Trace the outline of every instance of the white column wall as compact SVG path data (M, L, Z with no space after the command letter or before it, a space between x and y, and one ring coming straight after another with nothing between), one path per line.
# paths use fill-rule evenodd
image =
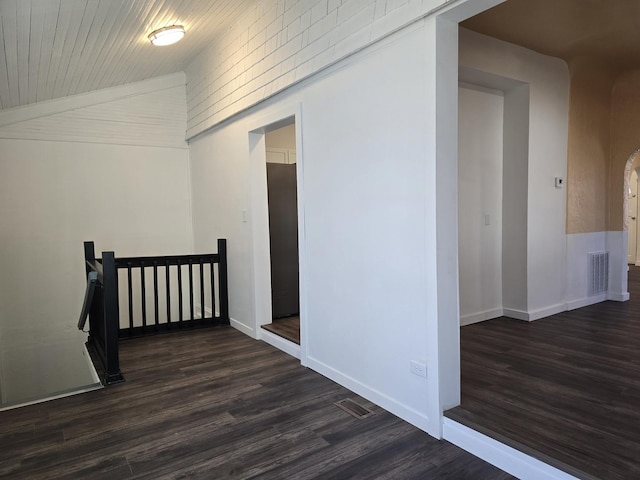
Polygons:
M503 312L502 248L503 170L503 131L504 101L502 93L479 88L461 88L459 90L459 104L458 193L460 296L460 324L465 325L501 316Z
M627 301L630 297L628 290L628 266L626 260L628 248L628 231L607 231L607 249L610 255L609 262L609 290L607 296L608 300L621 301Z
M219 238L227 238L230 316L235 327L256 338L256 326L253 307L254 299L254 287L252 275L252 223L249 159L249 141L244 122L237 122L204 136L190 143L190 159L194 244L196 251Z
M435 164L428 147L434 141L428 122L435 108L426 92L435 92L431 65L418 46L427 44L424 25L418 24L372 48L358 54L267 103L191 142L191 157L195 248L199 248L218 236L229 237L231 313L235 327L256 336L257 320L252 306L265 292L254 290L254 255L263 255L265 245L254 245L253 221L260 212L253 211L250 132L286 106L303 112L296 122L299 133L298 162L302 172L299 189L303 211L305 244L301 245L302 285L305 294L303 334L304 363L431 433L439 435L437 353L427 349L429 325L436 325L435 202ZM411 359L427 364L431 381L410 373ZM242 210L247 210L247 223L243 223Z
M528 291L527 268L528 257L527 253L528 207L528 164L530 87L526 84L509 85L505 90L504 103L505 107L503 144L504 148L503 193L503 250L502 254L503 282L503 300L504 314L518 318L527 310L527 295Z

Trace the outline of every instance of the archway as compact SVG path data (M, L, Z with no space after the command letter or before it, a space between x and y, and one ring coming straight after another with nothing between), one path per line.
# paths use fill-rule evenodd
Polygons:
M630 187L630 180L632 172L637 168L640 167L640 149L638 149L629 157L626 163L624 173L624 180L623 201L623 230L628 231L629 209L628 194Z
M632 173L640 171L640 150L636 150L629 158L626 163L624 173L623 208L623 230L627 232L627 247L628 254L626 263L638 265L640 258L638 254L638 220L638 215L637 178ZM636 185L632 184L632 178L636 178Z

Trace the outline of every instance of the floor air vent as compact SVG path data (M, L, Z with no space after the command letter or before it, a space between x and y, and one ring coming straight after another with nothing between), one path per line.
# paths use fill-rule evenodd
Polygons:
M609 252L595 252L589 254L589 296L593 296L608 292L608 279L609 257Z
M356 403L353 399L348 398L335 403L336 406L353 416L359 419L363 419L368 417L374 415L374 412Z

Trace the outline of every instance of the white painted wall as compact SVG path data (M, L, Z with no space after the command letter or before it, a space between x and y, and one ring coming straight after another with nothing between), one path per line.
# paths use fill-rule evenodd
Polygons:
M230 239L230 307L235 327L254 335L260 320L252 309L257 295L264 297L265 291L254 291L253 256L265 252L265 244L253 246L255 227L252 223L267 204L252 208L252 180L251 149L261 147L250 142L249 131L273 121L280 109L296 110L298 104L303 115L295 121L302 143L298 149L305 244L301 246L305 305L306 335L302 362L423 428L438 433L439 415L429 416L429 407L438 409L438 400L430 404L426 379L410 374L409 360L427 361L427 324L435 321L436 291L434 287L435 272L434 163L427 155L429 103L424 93L428 83L424 53L412 46L425 43L424 29L418 25L351 59L245 115L191 142L191 153L195 248L199 248L220 235ZM242 223L242 210L248 210L248 223Z
M442 0L315 0L308 1L273 0L254 3L254 7L243 14L239 22L221 35L187 67L188 125L187 137L190 138L216 125L235 114L257 104L290 86L331 65L348 55L371 44L449 2Z
M503 286L502 276L503 142L504 99L502 92L476 88L461 88L459 89L458 166L458 210L459 228L460 322L464 325L501 316L503 312L502 290Z
M565 235L566 190L554 188L554 177L566 177L566 144L567 134L568 74L563 62L525 49L461 29L460 34L460 75L465 81L503 90L505 94L504 177L503 293L504 315L527 320L535 320L564 310L577 308L607 299L624 301L628 299L625 260L627 253L625 232L599 232ZM588 297L588 253L607 250L610 254L609 291L606 295ZM520 146L524 141L527 146L523 153ZM527 118L521 117L525 107Z
M147 255L192 252L189 188L188 150L183 138L186 123L184 76L172 77L21 108L0 113L0 264L0 334L2 343L36 345L79 336L76 328L86 282L83 260L83 240L95 240L97 252L114 249L117 255ZM167 114L178 121L164 121ZM160 146L148 146L155 138ZM55 132L61 141L52 140ZM213 243L206 250L216 249Z
M628 249L628 231L606 231L607 247L610 256L609 261L609 290L607 296L608 300L621 301L627 301L630 297L628 290L628 267L626 262L626 258Z
M527 260L526 289L527 293L526 310L511 309L509 314L531 321L566 309L566 240L565 229L566 207L566 193L564 189L555 189L554 177L566 177L569 77L566 64L558 59L541 55L529 50L462 29L460 33L460 66L525 84L529 86L529 122L527 188L527 221L526 230Z
M627 270L619 267L624 264L627 253L627 231L610 231L573 234L567 235L567 250L568 254L567 261L567 310L576 309L606 300L625 301L629 299L629 294L627 290ZM603 252L609 251L609 289L607 293L589 297L589 268L588 257L589 253Z
M253 309L253 286L251 262L252 254L250 195L250 175L248 158L249 144L247 132L239 126L235 128L228 127L200 138L190 144L190 161L194 242L194 249L199 250L219 238L227 238L230 315L234 322L240 322L234 326L255 337L255 325Z
M528 192L530 88L528 84L504 77L466 67L459 67L459 80L468 85L503 95L503 115L500 123L502 130L500 138L494 138L491 144L484 147L502 153L501 181L489 186L494 193L501 192L502 236L500 240L501 245L500 258L496 260L501 267L502 284L501 289L501 305L490 310L479 309L476 313L461 315L461 325L504 315L527 320L527 272ZM484 111L460 111L459 123L467 123L470 129L484 129ZM478 271L473 275L469 275L468 282L483 283L482 272ZM482 118L482 124L478 121L473 123L465 120L466 116ZM470 240L463 238L461 233L460 241L475 242L474 237ZM486 256L489 252L489 246L483 246L483 252ZM483 135L483 141L491 141L490 137ZM463 291L461 291L461 305L465 300ZM466 135L463 131L459 135ZM481 181L477 180L479 186Z

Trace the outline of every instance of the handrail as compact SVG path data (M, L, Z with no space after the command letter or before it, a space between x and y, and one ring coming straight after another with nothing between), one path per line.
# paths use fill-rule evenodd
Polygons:
M86 266L89 267L91 271L95 272L98 276L98 280L102 281L103 274L103 270L102 263L98 260L94 260L92 261L85 261Z
M88 273L87 281L87 285L85 295L81 312L77 326L79 330L84 331L85 324L90 312L90 309L93 302L93 298L95 291L97 285L99 284L98 273L97 271L92 271Z

